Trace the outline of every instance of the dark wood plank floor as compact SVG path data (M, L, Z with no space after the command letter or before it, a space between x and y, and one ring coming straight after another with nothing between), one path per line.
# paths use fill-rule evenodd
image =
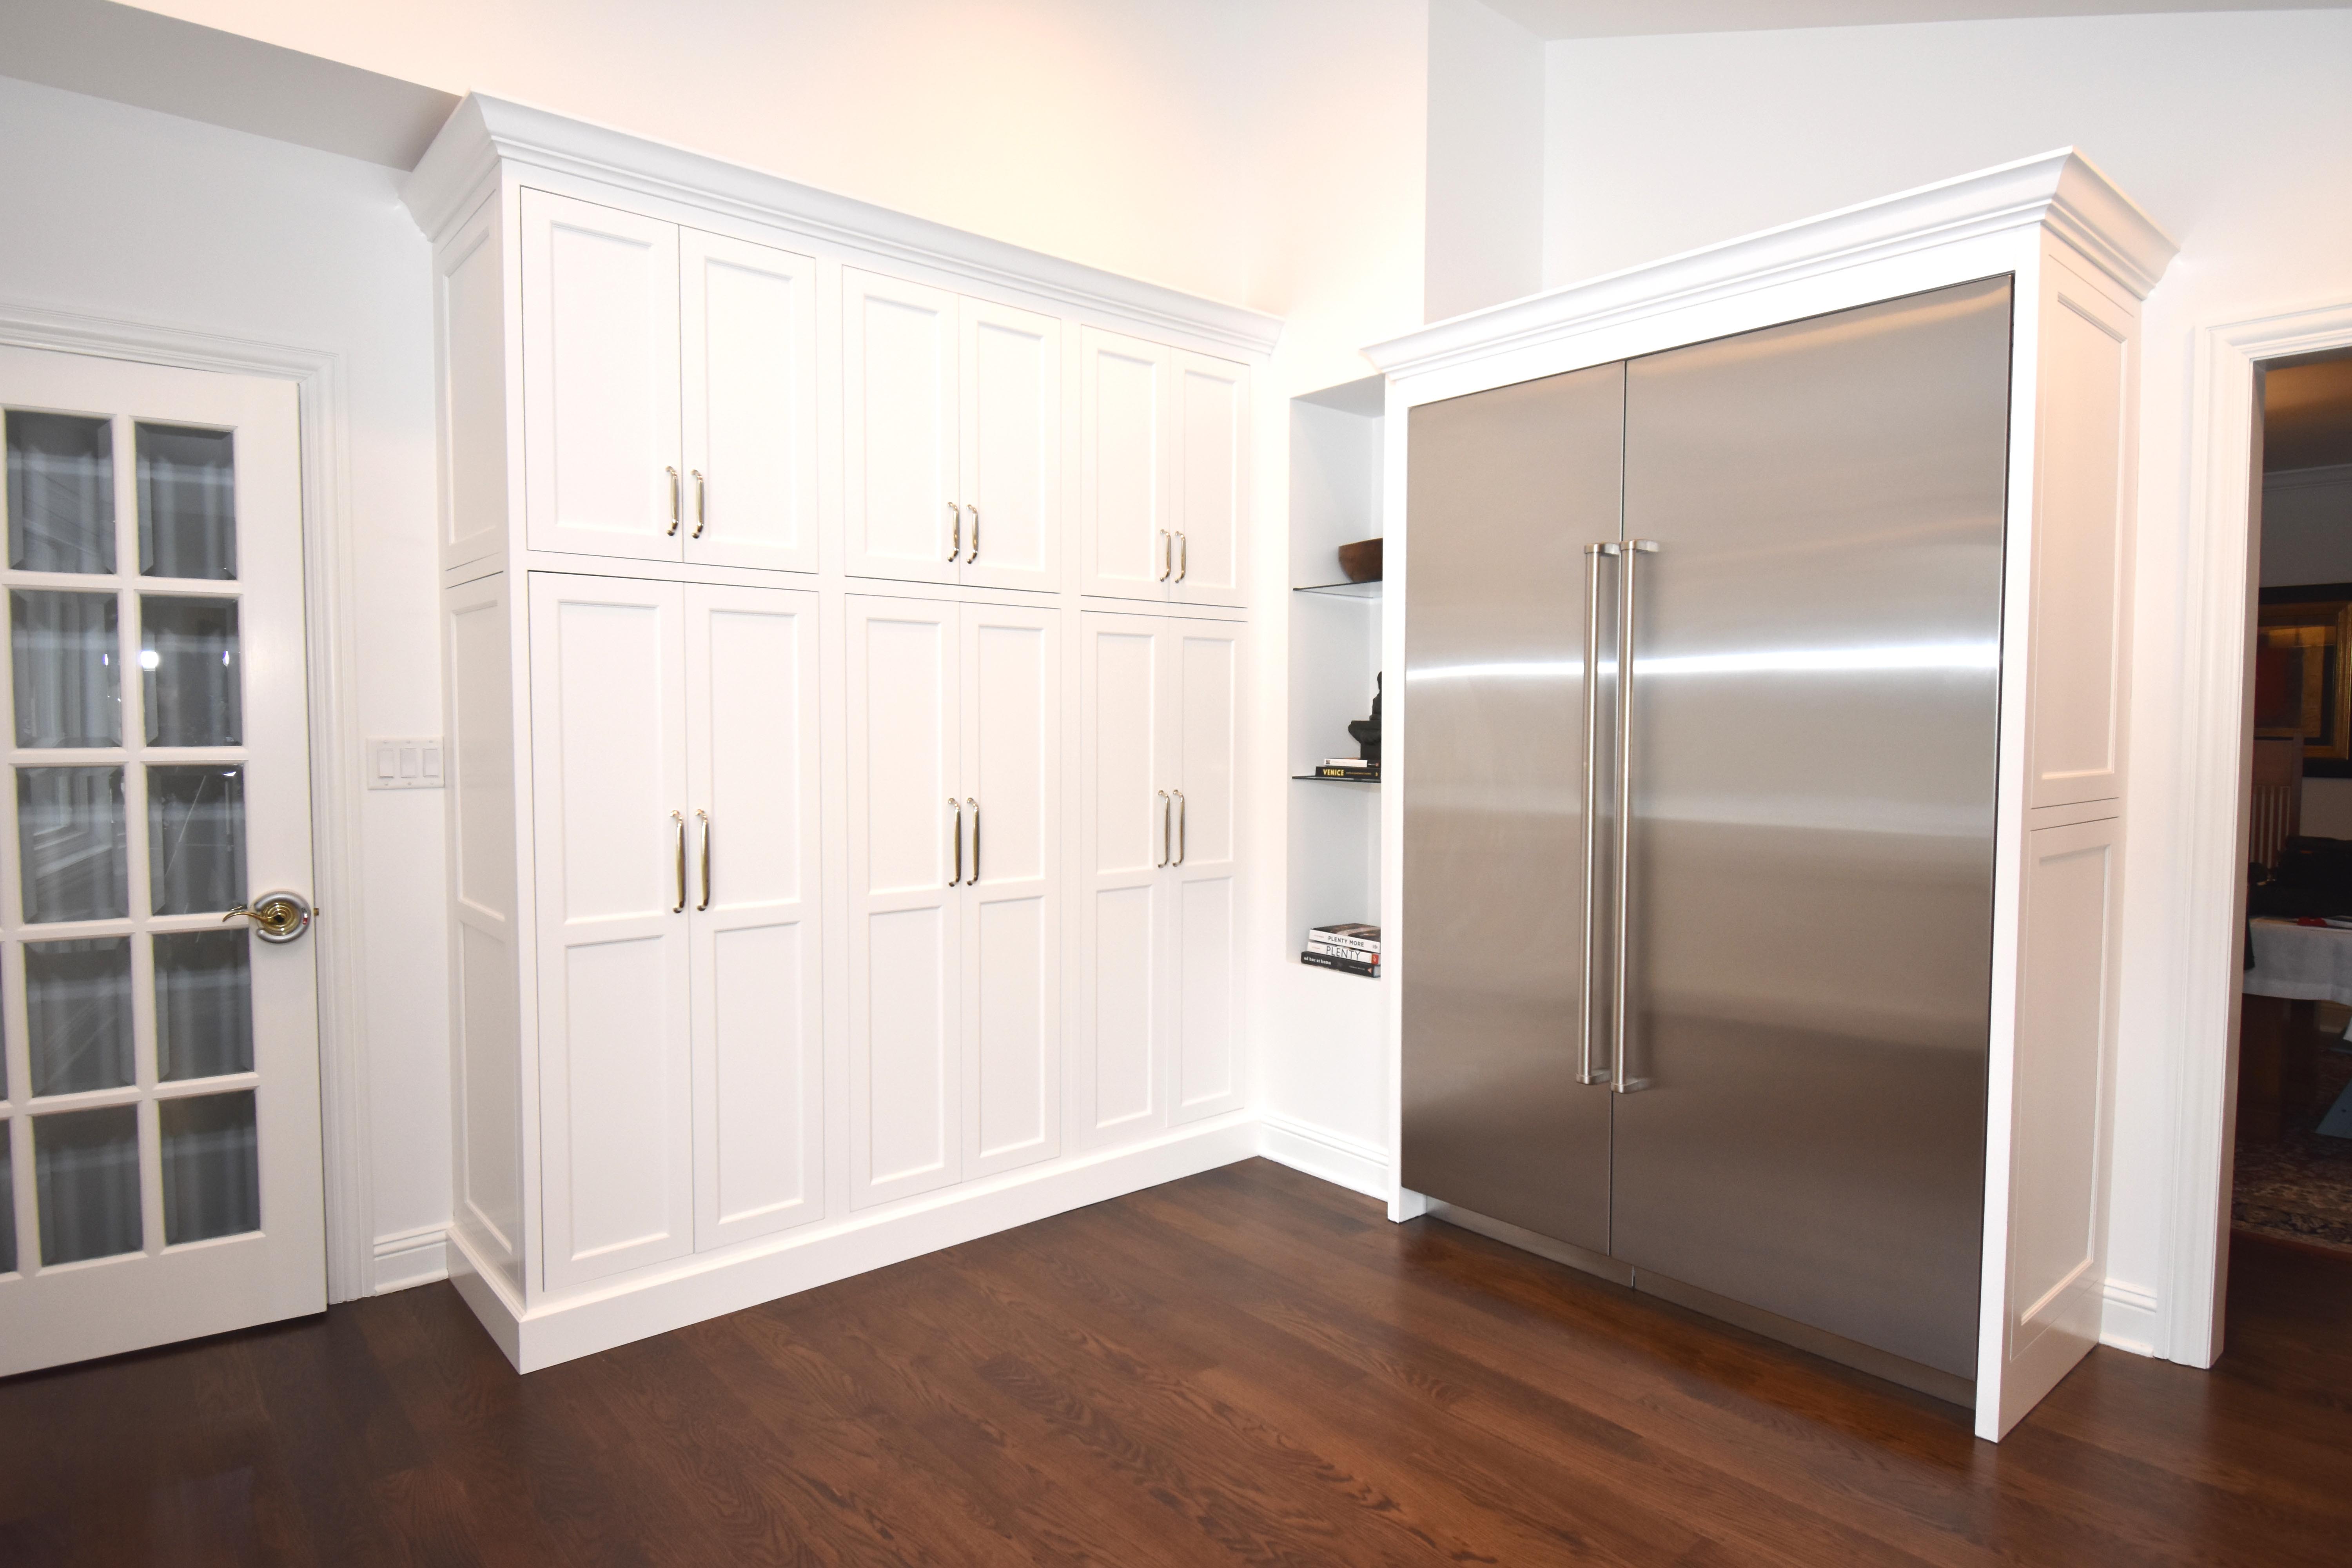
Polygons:
M0 1384L0 1563L1246 1563L2328 1564L2352 1563L2352 1264L2274 1245L2242 1243L2234 1264L2231 1352L2212 1374L2099 1350L2000 1447L1976 1443L1960 1413L1430 1221L1391 1226L1374 1203L1255 1161L520 1379L445 1285L350 1305L304 1321Z

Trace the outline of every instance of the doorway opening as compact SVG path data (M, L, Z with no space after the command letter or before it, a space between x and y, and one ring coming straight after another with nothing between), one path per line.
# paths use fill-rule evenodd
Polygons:
M2229 1239L2336 1256L2352 1271L2352 348L2268 362L2260 383L2258 586L2252 624L2247 906Z

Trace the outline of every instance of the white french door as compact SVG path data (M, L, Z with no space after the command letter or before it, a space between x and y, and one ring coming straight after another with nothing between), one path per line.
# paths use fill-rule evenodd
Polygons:
M0 349L0 405L5 419L10 778L0 866L0 1375L322 1310L324 1278L314 950L307 936L311 867L297 394L291 384L68 354Z

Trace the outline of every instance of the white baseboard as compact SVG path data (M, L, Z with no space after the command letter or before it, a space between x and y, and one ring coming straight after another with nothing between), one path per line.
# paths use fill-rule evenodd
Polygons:
M448 1275L447 1228L440 1225L378 1237L373 1243L370 1294L382 1294L443 1279Z
M2156 1357L2158 1325L2158 1301L2153 1292L2112 1279L2105 1284L2100 1343L2146 1357Z
M1391 1179L1389 1158L1384 1148L1314 1125L1275 1114L1261 1114L1259 1153L1268 1159L1340 1186L1386 1201L1389 1197Z
M449 1232L449 1279L519 1371L531 1372L1259 1154L1259 1121L1244 1111L1183 1128L1145 1142L1016 1171L868 1213L817 1223L737 1250L704 1257L525 1309L469 1249L460 1230Z

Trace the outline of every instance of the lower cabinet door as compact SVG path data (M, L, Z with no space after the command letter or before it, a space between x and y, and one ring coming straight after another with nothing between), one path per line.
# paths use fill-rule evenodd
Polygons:
M544 1288L554 1291L685 1254L694 1246L691 1060L689 1036L684 589L678 584L534 573L530 595L539 990L540 1125Z
M1235 1109L1243 1100L1236 784L1243 626L1235 623L1170 619L1166 624L1172 695L1170 700L1179 741L1173 771L1174 840L1170 855L1170 973L1167 989L1173 1013L1170 1120L1181 1123Z
M1060 611L1052 608L966 605L961 610L962 776L971 816L963 901L964 1122L963 1174L969 1178L1030 1163L1059 1152L1060 745Z
M747 1240L819 1217L824 1214L817 749L819 602L814 592L690 585L684 591L690 850L695 1242L698 1251Z
M1174 736L1167 707L1167 640L1159 617L1087 612L1080 615L1080 868L1073 881L1077 1011L1071 1032L1068 1124L1075 1142L1093 1147L1146 1135L1167 1122L1162 1042L1167 1025L1164 885L1174 818L1168 775L1173 765Z
M959 605L852 595L846 604L851 1205L861 1207L935 1189L961 1179L961 893L968 865L969 811L960 786Z

